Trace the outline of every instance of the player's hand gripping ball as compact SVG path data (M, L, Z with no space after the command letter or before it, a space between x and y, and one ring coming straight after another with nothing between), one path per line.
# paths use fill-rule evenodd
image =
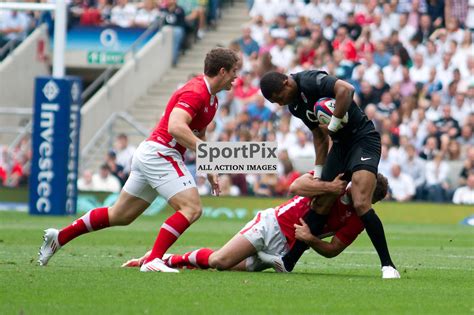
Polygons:
M326 97L320 99L315 103L314 108L314 112L320 124L327 125L330 121L333 113L335 109L335 99ZM346 113L342 119L342 123L345 124L348 122L348 113Z

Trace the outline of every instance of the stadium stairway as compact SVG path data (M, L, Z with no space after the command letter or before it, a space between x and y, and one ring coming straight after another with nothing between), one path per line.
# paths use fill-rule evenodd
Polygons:
M163 113L169 98L179 85L187 81L189 75L196 73L198 74L203 72L203 61L207 52L211 49L217 46L227 46L234 40L241 36L241 26L249 20L246 4L244 0L238 1L234 0L232 5L228 5L223 8L220 19L216 29L208 31L203 39L196 41L180 58L176 67L172 68L148 89L147 93L138 99L127 111L134 119L141 126L151 131ZM113 136L122 133L127 134L129 138L129 143L136 146L144 139L144 135L141 134L134 128L124 121L118 120L114 125L111 131ZM111 139L102 139L108 143L101 148L105 148L94 151L93 156L86 159L90 162L84 167L94 171L99 169L100 163L103 163L107 148L112 144Z

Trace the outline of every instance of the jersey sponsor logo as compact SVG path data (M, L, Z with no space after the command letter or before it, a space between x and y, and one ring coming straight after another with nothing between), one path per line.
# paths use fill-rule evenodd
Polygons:
M301 97L305 103L307 103L307 99L304 93L302 91L301 93Z
M318 122L318 118L317 117L314 113L313 111L308 110L307 109L306 114L307 119L311 121L312 122Z
M361 156L361 161L366 161L371 159L371 157L366 158L362 157Z
M188 104L182 101L180 101L176 104L179 105L180 105L187 108L191 108L192 107Z
M322 73L318 73L320 74L317 74L316 78L316 82L319 86L321 84L321 80L325 77L326 77L326 74Z

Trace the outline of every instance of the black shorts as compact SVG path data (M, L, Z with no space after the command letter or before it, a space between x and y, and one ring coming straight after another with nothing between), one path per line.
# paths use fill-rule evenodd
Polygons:
M344 173L344 180L350 181L353 173L360 170L367 170L377 175L379 162L381 154L381 146L380 135L377 133L371 133L354 143L346 143L342 142L334 143L329 152L322 173L321 179L327 181L331 181L339 174Z

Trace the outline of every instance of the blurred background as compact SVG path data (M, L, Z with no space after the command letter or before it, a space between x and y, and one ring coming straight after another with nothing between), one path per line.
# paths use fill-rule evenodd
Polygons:
M312 169L315 157L310 131L286 109L266 101L259 91L259 80L265 72L275 70L290 74L304 70L321 69L355 85L357 103L374 123L382 138L382 156L378 171L388 177L391 189L388 199L399 201L420 201L474 204L474 4L474 0L354 1L345 0L333 1L268 0L242 1L220 0L69 0L68 5L68 23L65 59L67 74L81 77L84 81L78 187L81 192L99 191L107 194L119 192L130 171L131 158L135 149L148 135L161 116L171 94L191 77L201 73L205 53L215 46L232 47L242 56L243 65L232 91L219 93L219 111L208 129L208 141L278 141L278 175L221 175L222 195L235 196L287 197L289 186L297 176ZM0 10L0 192L0 200L20 201L26 197L30 170L34 77L51 74L54 13ZM210 195L210 189L205 178L197 175L199 194ZM195 156L187 154L186 162L190 170L195 170ZM78 201L87 204L87 198Z

